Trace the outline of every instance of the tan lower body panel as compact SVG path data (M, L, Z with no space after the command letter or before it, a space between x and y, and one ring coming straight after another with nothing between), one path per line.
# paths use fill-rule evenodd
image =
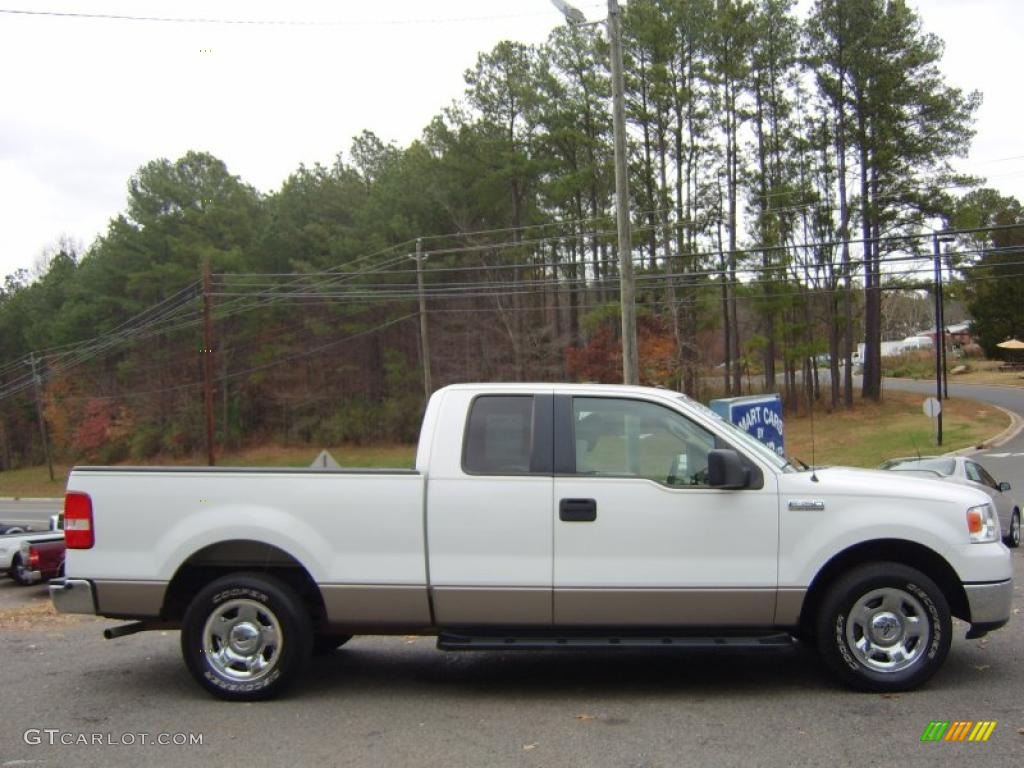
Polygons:
M426 587L419 585L320 585L329 624L339 626L391 627L466 626L632 626L760 626L796 624L807 589L620 589L606 588L553 590L533 587L434 587L432 593L435 614L432 619ZM167 587L167 582L147 581L96 580L94 585L98 615L145 618L159 617Z
M514 626L550 626L552 622L552 593L550 588L524 587L498 588L490 587L434 587L432 591L436 623L440 626L474 625L479 626L491 625Z
M121 616L144 618L159 616L167 587L167 582L145 581L96 580L93 584L98 615Z
M554 593L554 619L558 626L681 626L771 626L774 622L776 592L774 588L752 589L628 589L595 588L591 589L556 589Z
M428 626L432 623L426 587L421 585L320 585L328 623L337 626L373 625L388 626Z
M807 592L807 588L780 588L776 599L775 624L781 626L794 626L798 622Z

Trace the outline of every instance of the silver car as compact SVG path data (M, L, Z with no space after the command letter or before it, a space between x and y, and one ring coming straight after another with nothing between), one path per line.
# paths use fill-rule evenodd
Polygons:
M1008 482L997 482L985 468L971 458L960 456L924 456L889 459L881 465L879 469L910 472L924 476L928 476L977 488L987 493L991 498L998 514L1004 542L1008 547L1014 548L1019 547L1021 538L1021 517L1020 506L1010 494L1011 487Z

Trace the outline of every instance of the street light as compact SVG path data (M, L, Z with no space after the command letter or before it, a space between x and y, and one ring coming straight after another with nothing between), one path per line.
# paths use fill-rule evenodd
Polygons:
M626 140L623 63L620 10L617 0L608 0L608 17L606 22L609 36L612 83L616 202L616 211L620 281L622 343L623 357L623 384L639 384L635 301L629 209L628 168L626 158ZM563 0L552 0L553 5L565 16L567 23L577 26L585 24L585 17L583 13Z
M937 423L937 445L942 446L943 430L941 403L943 399L943 374L946 365L945 356L945 339L942 288L941 258L940 242L953 242L955 238L947 233L943 232L933 232L934 279L936 344L936 398L940 404L940 408L936 417Z

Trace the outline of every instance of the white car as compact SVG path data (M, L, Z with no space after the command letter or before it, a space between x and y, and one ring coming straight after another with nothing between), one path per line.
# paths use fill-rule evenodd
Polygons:
M1020 547L1021 535L1021 515L1020 506L1014 497L1010 495L1011 487L1008 482L997 482L983 466L969 457L957 456L925 456L889 459L879 467L886 470L913 472L923 476L934 476L940 479L965 485L982 490L991 498L998 514L1004 542L1008 547L1015 548Z

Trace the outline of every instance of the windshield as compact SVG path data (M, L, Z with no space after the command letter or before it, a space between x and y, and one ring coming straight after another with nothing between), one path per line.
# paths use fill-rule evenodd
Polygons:
M715 419L721 425L725 428L730 440L733 440L772 466L782 471L797 471L784 456L781 456L764 444L755 438L724 419L708 407L684 394L679 394L678 398L689 407Z
M955 459L940 457L913 457L886 460L880 467L881 469L902 471L909 470L928 470L946 476L952 476L955 471Z

